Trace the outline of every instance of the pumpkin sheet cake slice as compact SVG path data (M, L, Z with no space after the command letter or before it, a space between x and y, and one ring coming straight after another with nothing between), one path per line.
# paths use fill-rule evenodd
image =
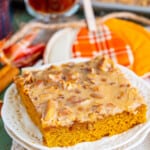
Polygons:
M75 63L72 62L63 64L58 66L52 65L43 70L28 71L24 71L22 75L16 77L15 82L23 104L32 120L39 128L43 136L43 140L44 144L50 147L61 146L71 146L82 142L95 141L105 136L110 136L124 132L138 124L144 123L146 119L147 106L143 98L139 92L128 80L118 67L109 59L105 57L99 56L85 62Z

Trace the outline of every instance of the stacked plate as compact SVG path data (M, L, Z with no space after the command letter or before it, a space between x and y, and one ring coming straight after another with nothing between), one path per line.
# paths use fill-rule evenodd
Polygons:
M150 130L150 89L149 85L142 79L136 76L133 72L122 66L118 65L118 66L130 81L133 86L137 87L142 95L143 95L148 106L147 117L147 122L143 124L138 125L124 133L120 134L110 137L106 137L101 139L94 142L88 142L80 143L76 145L68 147L59 147L49 148L43 144L42 139L42 135L38 128L34 124L31 120L26 111L26 110L22 104L15 85L13 84L8 88L5 94L4 99L4 104L2 110L2 117L4 124L5 128L7 132L13 140L20 144L23 148L31 150L37 150L35 149L46 150L83 150L87 149L92 150L102 149L101 150L131 149L141 143L145 138L148 134ZM74 59L68 60L70 56L69 49L73 38L77 31L73 31L70 29L66 29L62 31L57 33L51 40L48 45L45 56L49 56L45 59L46 63L50 63L58 61L60 62L54 64L57 65L64 63L64 59L66 63L71 61L76 62L86 61L88 59ZM41 67L37 67L27 68L28 69L43 69L49 66L49 64ZM66 53L60 53L65 55L59 55L60 51L58 50L62 50L66 48ZM71 34L65 34L69 32ZM69 37L65 36L64 35L68 35Z
M51 150L49 149L56 150L66 150L64 149L71 150L77 150L81 149L86 150L84 149L92 150L99 149L103 150L114 149L125 149L123 148L129 149L134 147L140 143L142 142L149 132L150 128L150 100L149 102L150 94L150 88L148 84L140 78L138 77L132 72L126 68L121 66L118 66L126 76L132 83L133 86L136 86L144 97L148 105L148 109L147 116L148 120L145 124L138 125L124 133L120 134L110 137L106 137L94 142L86 142L75 145L76 146L67 147L59 148L61 147L49 148L42 144L42 136L39 130L33 123L27 113L26 110L22 104L19 96L15 86L14 84L11 85L6 92L4 99L4 103L2 111L2 118L4 122L5 128L8 134L17 142L25 148L30 150L30 149ZM73 59L69 61L73 61L78 62L85 61L84 59ZM33 69L43 69L47 67L47 65L42 67Z

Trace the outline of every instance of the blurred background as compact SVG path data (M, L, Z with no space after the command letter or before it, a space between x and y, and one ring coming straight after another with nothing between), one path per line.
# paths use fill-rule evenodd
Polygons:
M92 3L96 16L103 16L111 12L120 12L124 11L135 12L136 14L144 16L150 18L150 0L92 0ZM17 30L20 25L20 23L27 22L33 18L32 16L28 14L25 8L25 4L23 0L12 0L10 1L11 17L13 18L13 22L12 22L14 31L15 30ZM79 18L84 18L84 14L82 5L82 1L80 0L80 5L81 3L80 9L76 12L75 16Z

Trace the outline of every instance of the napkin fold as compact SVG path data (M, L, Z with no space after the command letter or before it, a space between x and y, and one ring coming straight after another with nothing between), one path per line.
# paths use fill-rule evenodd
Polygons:
M97 32L91 32L85 27L81 28L78 33L72 47L72 56L76 58L77 57L91 57L99 55L105 55L109 57L115 62L122 65L129 67L130 67L133 65L134 59L130 45L126 42L125 42L123 38L120 37L111 30L110 29L107 25L101 24L100 24L97 29Z
M140 25L130 21L119 19L112 18L114 19L105 20L104 24L108 26L111 31L115 32L118 36L123 38L126 43L129 43L130 47L131 47L132 53L134 57L134 62L132 68L132 69L137 75L142 76L146 73L150 72L150 36L150 32L144 27Z

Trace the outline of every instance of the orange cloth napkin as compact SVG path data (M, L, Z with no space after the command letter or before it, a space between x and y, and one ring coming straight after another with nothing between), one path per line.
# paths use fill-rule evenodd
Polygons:
M105 23L110 29L113 33L114 31L116 35L117 34L118 37L123 37L124 41L128 43L131 47L132 53L134 57L134 62L132 68L135 73L141 76L145 74L146 73L150 72L150 32L146 30L143 26L137 24L130 21L123 20L119 19L110 19L105 22Z
M132 66L134 60L133 58L132 51L130 46L126 41L111 30L109 28L107 25L100 24L98 28L98 32L94 33L95 32L89 32L87 28L85 27L80 29L78 33L72 48L72 56L75 57L90 57L95 56L100 54L109 56L113 61L119 64L126 66Z

